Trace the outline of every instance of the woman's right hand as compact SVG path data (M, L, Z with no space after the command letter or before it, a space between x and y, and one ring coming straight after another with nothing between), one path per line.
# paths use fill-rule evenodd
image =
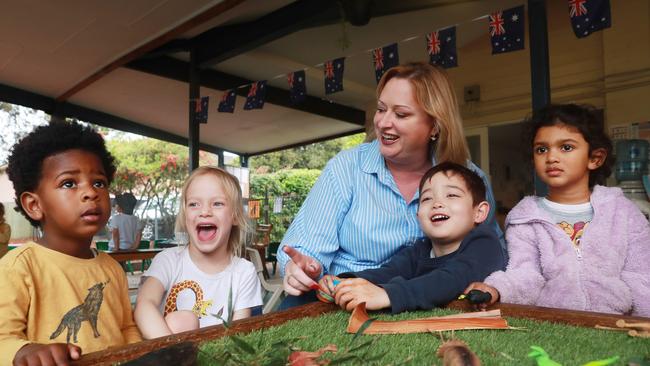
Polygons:
M319 285L314 281L320 276L322 266L317 260L309 256L302 254L295 249L289 246L284 246L283 250L290 258L285 268L285 275L283 279L283 285L284 289L289 295L298 296L311 290Z

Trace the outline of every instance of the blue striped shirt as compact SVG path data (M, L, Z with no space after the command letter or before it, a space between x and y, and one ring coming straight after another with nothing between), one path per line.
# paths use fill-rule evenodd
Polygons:
M281 250L284 245L290 245L300 252L316 259L322 264L324 273L335 274L360 271L378 267L388 261L394 254L405 246L411 246L420 238L424 236L417 219L419 192L415 194L410 202L406 202L399 190L379 151L379 144L376 140L342 152L328 162L321 175L311 190L283 239L277 256L282 276L289 257ZM478 173L486 183L488 200L492 208L487 221L494 225L498 238L503 236L494 219L494 199L491 188L484 173L475 164L470 164L470 168Z

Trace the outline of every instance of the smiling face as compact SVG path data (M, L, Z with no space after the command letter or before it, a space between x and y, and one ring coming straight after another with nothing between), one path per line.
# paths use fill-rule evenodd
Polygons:
M590 154L589 145L580 132L576 129L563 124L541 127L536 133L533 145L533 157L536 172L543 182L549 186L549 198L555 201L554 196L569 194L573 197L582 197L583 201L589 197L589 175L590 171L599 167L604 159L599 148ZM558 199L558 203L572 203Z
M416 100L414 89L409 80L400 78L392 78L385 85L377 102L377 110L374 117L374 127L380 146L380 152L389 164L411 164L415 161L426 162L430 160L429 144L431 136L435 134L433 117L429 116Z
M222 257L229 253L228 244L233 224L235 225L232 205L219 179L212 174L204 174L195 177L187 188L185 199L185 224L190 240L190 252L198 255Z
M23 207L32 219L39 221L44 234L43 245L56 250L72 255L77 255L79 250L87 252L93 236L106 225L111 212L108 188L108 181L101 161L94 153L75 149L65 151L48 157L43 160L41 178L35 192L24 192L20 198Z
M471 192L469 191L465 182L461 176L451 171L446 172L442 171L435 174L423 183L418 211L418 218L422 231L432 240L434 247L438 246L445 249L440 253L436 251L437 255L450 253L456 250L465 236L478 224L485 220L489 207L486 201L474 204Z

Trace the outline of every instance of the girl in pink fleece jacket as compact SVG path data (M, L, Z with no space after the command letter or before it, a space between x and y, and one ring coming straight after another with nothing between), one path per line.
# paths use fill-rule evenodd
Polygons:
M634 315L650 317L650 224L634 204L624 197L620 189L600 186L611 172L611 142L591 107L570 104L549 106L534 114L531 120L533 157L536 173L548 187L547 197L528 196L512 209L506 220L506 237L510 259L506 270L494 272L483 282L472 283L465 292L476 289L488 292L493 296L490 304L499 300L503 302L590 311Z

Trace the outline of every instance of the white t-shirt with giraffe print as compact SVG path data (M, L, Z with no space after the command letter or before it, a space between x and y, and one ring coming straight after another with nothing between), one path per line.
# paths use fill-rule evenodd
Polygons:
M211 314L218 314L221 310L221 319L228 319L228 299L230 290L232 287L232 302L234 311L262 305L261 286L254 265L245 259L233 256L231 263L225 270L216 274L209 274L202 272L192 261L186 246L166 249L155 256L150 266L143 276L154 277L160 281L166 290L160 310L165 314L165 310L170 311L174 309L174 297L176 297L176 310L187 310L194 311L199 317L201 327L223 323L222 320Z

